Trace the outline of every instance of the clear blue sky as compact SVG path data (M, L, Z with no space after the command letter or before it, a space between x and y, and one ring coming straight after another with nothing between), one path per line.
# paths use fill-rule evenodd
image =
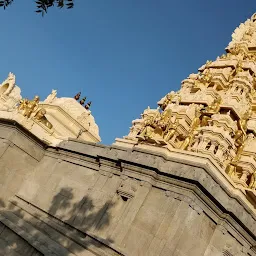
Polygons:
M127 135L133 119L138 118L143 110L149 106L154 108L158 100L171 90L177 90L180 86L180 82L204 63L208 59L215 59L217 55L221 55L231 38L231 34L236 27L256 12L256 0L250 0L243 1L233 0L195 1L185 0L76 0L75 8L71 11L50 9L48 14L43 18L34 12L35 5L32 0L15 0L12 6L5 11L0 9L1 34L0 47L1 51L0 74L0 81L4 80L10 71L16 73L16 80L22 91L22 96L32 98L35 94L39 94L43 100L53 89L58 89L58 97L72 97L79 91L93 101L92 112L100 129L103 144L111 144L115 138Z

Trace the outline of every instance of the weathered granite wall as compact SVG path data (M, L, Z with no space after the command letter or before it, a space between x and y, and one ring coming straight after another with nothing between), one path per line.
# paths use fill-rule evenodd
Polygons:
M255 255L256 216L254 207L247 202L245 196L239 191L234 190L227 182L221 181L209 164L191 164L188 160L176 157L167 157L163 155L155 155L144 150L130 150L87 143L72 140L62 143L56 148L47 148L28 133L10 123L3 122L0 127L1 146L0 163L1 204L0 221L11 233L16 234L33 248L44 255L168 255L184 256ZM14 235L11 240L16 245L16 239Z

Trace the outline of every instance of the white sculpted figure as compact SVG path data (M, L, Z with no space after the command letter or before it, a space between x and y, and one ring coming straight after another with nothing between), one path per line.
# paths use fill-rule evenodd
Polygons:
M15 76L14 74L10 72L8 75L7 79L1 84L0 89L0 94L9 95L14 88L15 86Z
M57 90L52 89L52 91L50 95L48 95L44 102L46 103L50 103L54 101L53 100L56 98L57 92Z

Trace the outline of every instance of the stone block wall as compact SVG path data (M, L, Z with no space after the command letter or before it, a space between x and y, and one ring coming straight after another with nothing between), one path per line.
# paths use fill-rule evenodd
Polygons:
M19 127L14 128L12 124L2 124L0 130L12 130L15 135L9 136L2 135L3 152L0 156L0 173L4 173L5 166L8 170L9 179L1 174L0 181L4 195L1 202L3 207L0 213L0 221L11 231L16 233L36 250L43 254L56 255L140 255L181 256L256 255L254 250L256 229L255 218L255 209L246 200L244 195L237 193L226 183L219 180L211 166L194 165L178 158L168 158L163 155L155 155L144 150L131 151L126 149L105 146L71 140L54 147L46 148Z
M0 255L3 256L11 255L14 256L21 256L25 255L30 256L42 256L43 254L38 251L26 241L10 229L0 222Z

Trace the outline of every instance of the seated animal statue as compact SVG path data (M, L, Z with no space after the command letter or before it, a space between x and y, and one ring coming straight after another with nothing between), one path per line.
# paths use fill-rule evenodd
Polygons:
M38 110L34 117L34 119L35 119L45 125L47 128L52 129L53 125L49 122L47 118L45 117L46 111L44 108L40 108L42 109Z

